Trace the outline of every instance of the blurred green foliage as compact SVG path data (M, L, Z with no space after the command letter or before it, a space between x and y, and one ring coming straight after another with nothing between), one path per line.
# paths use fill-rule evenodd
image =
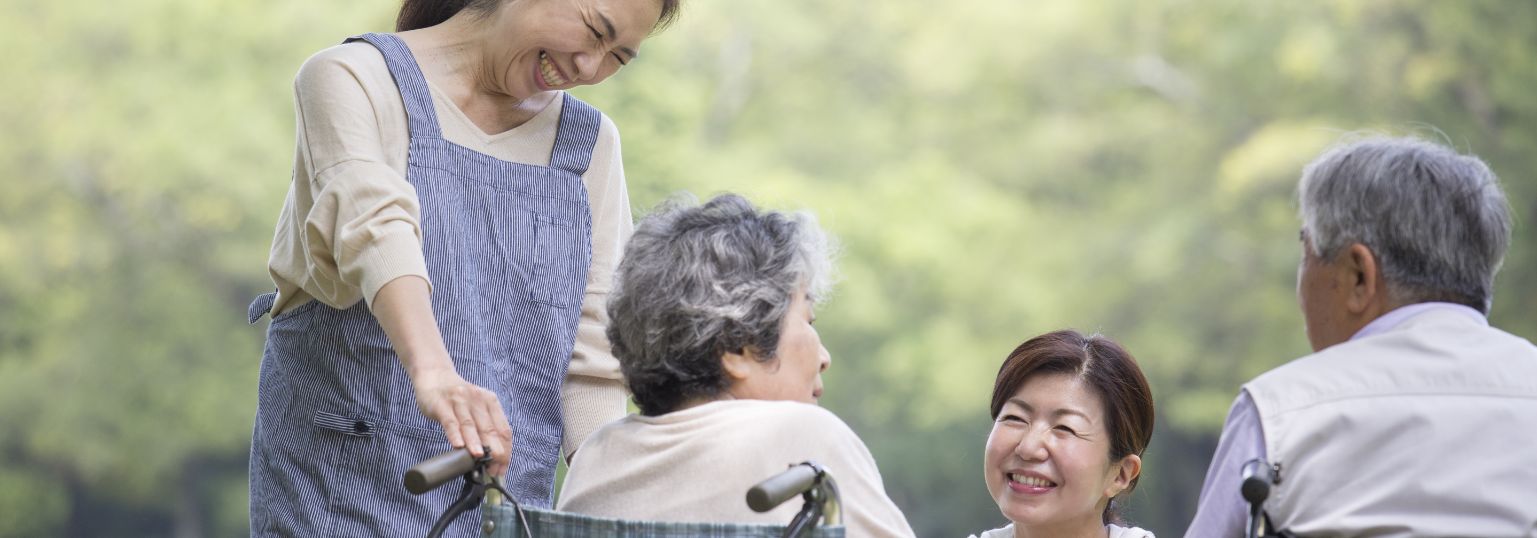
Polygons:
M816 2L807 0L690 0L678 25L646 42L644 58L602 86L575 92L612 116L623 132L630 192L639 212L676 192L741 192L770 207L812 209L843 242L841 285L818 325L834 357L825 403L861 433L881 464L888 488L921 536L960 536L1002 524L979 475L992 376L1005 354L1025 338L1060 327L1104 332L1137 355L1158 394L1159 422L1130 518L1163 536L1178 536L1189 517L1226 408L1242 381L1307 351L1292 293L1297 247L1292 192L1300 167L1341 134L1362 128L1424 135L1480 155L1501 174L1517 214L1517 236L1499 283L1493 322L1527 338L1537 337L1537 235L1527 228L1537 200L1537 3L1414 1L1307 2L1087 1ZM228 536L246 531L245 469L263 327L244 324L246 302L271 286L264 270L268 241L291 174L293 132L290 81L306 56L351 34L389 29L395 4L162 0L92 3L8 0L0 28L0 73L7 82L0 110L0 466L0 535Z

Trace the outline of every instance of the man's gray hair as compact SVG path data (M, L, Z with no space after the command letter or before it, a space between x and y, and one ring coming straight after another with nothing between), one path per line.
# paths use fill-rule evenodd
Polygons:
M832 284L832 243L809 213L760 212L743 197L725 193L700 206L687 199L668 202L638 223L617 271L607 307L611 320L606 331L627 383L642 413L652 416L664 414L695 398L712 399L729 386L720 361L724 354L752 349L765 361L775 360L782 322L795 293L804 291L813 303L824 299Z
M1299 186L1300 216L1316 256L1330 260L1351 243L1362 243L1376 256L1391 299L1402 304L1442 301L1464 304L1488 313L1492 299L1493 281L1509 245L1511 230L1510 208L1493 172L1478 157L1461 155L1449 148L1419 139L1375 136L1344 142L1330 149L1305 168Z

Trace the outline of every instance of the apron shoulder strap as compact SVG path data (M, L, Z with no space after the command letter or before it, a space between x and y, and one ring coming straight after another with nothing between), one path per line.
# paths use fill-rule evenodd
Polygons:
M563 93L562 109L555 141L550 160L550 167L566 171L579 176L583 175L590 165L601 122L601 114L598 110L568 93Z
M402 97L409 121L409 133L412 138L441 138L441 131L435 113L429 88L412 53L402 40L393 34L369 33L347 39L345 42L366 41L378 49L381 53Z

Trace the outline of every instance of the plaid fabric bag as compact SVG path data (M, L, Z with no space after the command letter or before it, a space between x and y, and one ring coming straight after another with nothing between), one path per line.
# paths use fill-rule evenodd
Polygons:
M487 503L483 509L482 538L780 538L786 530L784 526L753 524L654 522L619 520L528 508L521 508L509 503ZM817 527L805 535L811 538L845 538L844 526L832 527Z

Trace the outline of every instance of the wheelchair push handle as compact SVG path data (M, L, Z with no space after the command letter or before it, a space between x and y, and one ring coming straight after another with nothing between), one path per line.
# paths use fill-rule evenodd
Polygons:
M1265 460L1255 459L1244 464L1241 473L1241 491L1244 499L1252 505L1261 504L1269 497L1273 485L1276 481L1273 468Z
M444 452L418 463L407 470L403 477L403 484L411 494L420 495L433 490L454 479L461 477L473 470L478 462L465 447Z
M1244 535L1248 538L1295 538L1293 534L1284 529L1278 530L1274 528L1264 508L1265 503L1281 480L1279 465L1273 465L1261 458L1247 461L1241 469L1241 483L1240 488L1242 496L1249 505L1247 522Z
M746 498L749 507L756 512L768 512L792 497L802 494L814 486L818 476L818 471L810 465L798 464L787 470L765 480L752 487L748 492Z

